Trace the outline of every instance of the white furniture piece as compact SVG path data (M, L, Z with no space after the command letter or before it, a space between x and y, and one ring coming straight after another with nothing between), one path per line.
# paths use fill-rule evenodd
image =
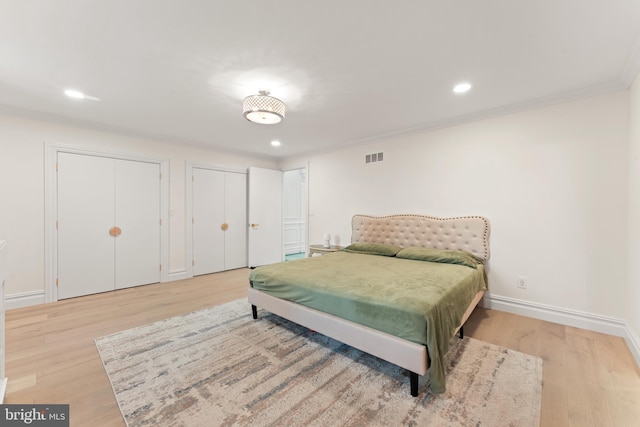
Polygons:
M3 402L6 390L7 383L7 379L5 376L5 315L4 292L4 286L7 275L8 277L7 248L6 241L0 241L0 404Z
M257 307L261 308L358 349L406 369L410 372L411 396L418 396L418 376L426 374L429 367L429 358L426 346L415 343L287 300L277 298L249 286L248 293L248 302L252 305L253 317L257 318ZM489 222L485 217L471 216L451 218L438 218L419 215L395 215L383 217L376 217L364 215L355 215L352 220L352 243L373 243L392 244L403 247L415 246L429 248L463 250L471 253L485 261L489 260ZM477 293L463 316L462 321L456 332L460 330L484 294L484 290Z
M328 247L324 247L324 245L320 244L316 244L318 245L310 245L309 248L308 253L309 251L308 257L312 257L314 253L316 253L322 255L328 253L339 251L339 250L344 249L344 246L332 245Z

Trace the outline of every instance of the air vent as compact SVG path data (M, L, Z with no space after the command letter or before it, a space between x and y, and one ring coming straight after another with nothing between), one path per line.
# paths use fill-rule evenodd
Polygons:
M365 156L365 162L366 164L373 163L381 162L384 160L384 156L383 152L377 152L379 153L367 154Z

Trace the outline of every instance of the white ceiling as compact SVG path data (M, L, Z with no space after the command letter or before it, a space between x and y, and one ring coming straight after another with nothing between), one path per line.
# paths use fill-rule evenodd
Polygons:
M640 1L636 0L326 0L322 2L295 0L0 0L0 110L167 140L281 158L395 134L439 127L512 111L627 88L640 69ZM257 125L242 118L242 98L266 88L287 104L287 118L278 125ZM101 101L69 99L62 94L69 87L79 90ZM465 96L452 93L453 84L467 80L474 86ZM278 149L268 145L273 138L283 142Z

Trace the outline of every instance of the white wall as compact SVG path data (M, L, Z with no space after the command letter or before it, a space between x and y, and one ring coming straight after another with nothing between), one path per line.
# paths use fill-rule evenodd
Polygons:
M252 166L275 168L276 162L264 159L233 154L207 149L95 130L4 114L0 114L0 237L8 241L10 274L6 284L7 298L25 295L42 295L44 289L44 143L58 144L96 151L170 160L170 198L169 202L170 216L170 272L178 273L185 270L185 161L236 168L245 168Z
M351 215L358 213L381 215L399 213L415 213L439 216L484 215L490 219L492 228L489 286L491 295L598 316L622 319L627 295L626 244L627 217L628 91L606 95L429 132L393 137L310 157L310 243L320 243L323 233L338 235L340 244L349 244ZM384 162L364 165L365 153L384 152ZM516 276L527 276L528 290L516 288Z
M631 334L631 347L637 360L640 360L640 73L635 79L630 90L630 129L629 138L630 144L629 167L629 227L628 231L629 241L628 263L629 267L629 277L627 299L626 298L627 320Z

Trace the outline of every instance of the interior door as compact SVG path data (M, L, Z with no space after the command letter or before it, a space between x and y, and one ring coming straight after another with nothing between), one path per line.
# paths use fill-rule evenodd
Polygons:
M283 172L283 227L284 251L285 255L297 254L306 252L307 196L306 198L306 168L287 170Z
M108 232L114 224L114 173L115 163L114 159L66 153L58 153L57 208L57 263L58 299L68 298L107 291L114 289L115 269L115 240Z
M225 172L225 222L228 226L225 232L225 270L247 267L247 177L245 173Z
M115 225L122 231L115 239L115 263L116 267L115 282L116 289L160 282L160 261L161 257L160 240L161 234L160 209L160 164L135 161L115 160Z
M250 167L248 176L249 184L249 202L248 217L249 221L248 236L248 254L249 266L252 267L279 262L283 260L283 254L282 235L283 231L282 208L282 172L278 170L273 170L254 167Z
M225 269L225 239L223 227L225 220L225 204L224 200L225 190L225 172L198 168L193 168L192 194L193 214L192 223L193 269L194 276L222 271Z

